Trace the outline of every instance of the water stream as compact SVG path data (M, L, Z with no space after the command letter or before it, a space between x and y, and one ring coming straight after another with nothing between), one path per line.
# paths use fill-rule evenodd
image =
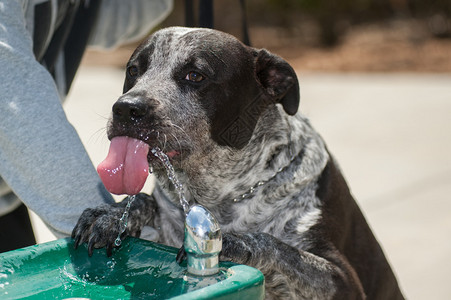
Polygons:
M184 195L183 186L179 181L176 176L175 171L172 165L169 160L168 156L160 149L157 147L151 149L151 151L163 164L166 169L167 174L169 179L173 184L176 189L179 196L180 202L181 205L184 211L185 215L188 213L189 209L189 204Z
M115 241L115 246L120 246L122 242L121 237L121 236L125 231L127 227L128 222L129 212L131 205L135 199L136 195L132 195L128 197L128 202L126 206L123 214L119 221L119 232L117 237Z
M175 171L172 165L169 160L169 158L160 148L156 147L151 150L152 154L156 156L163 164L166 170L168 178L173 184L176 189L179 196L180 202L186 216L189 210L189 204L184 195L183 186L179 181L176 176ZM119 232L114 244L118 247L122 244L121 236L125 231L127 227L130 207L135 199L136 195L132 195L128 197L128 202L126 206L123 214L119 221ZM151 167L149 168L150 174L153 172L153 168Z

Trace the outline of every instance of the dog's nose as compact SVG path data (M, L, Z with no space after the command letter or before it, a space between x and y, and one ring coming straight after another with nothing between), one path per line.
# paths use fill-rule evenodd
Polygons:
M148 111L149 104L147 98L140 96L130 96L126 95L128 96L123 96L119 98L113 106L113 117L118 119L122 121L135 121L140 119L146 115Z

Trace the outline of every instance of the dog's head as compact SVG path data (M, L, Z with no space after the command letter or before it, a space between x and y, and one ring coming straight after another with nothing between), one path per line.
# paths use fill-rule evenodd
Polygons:
M275 105L281 105L286 114L293 115L297 112L300 98L297 78L295 72L287 62L263 49L257 49L244 45L235 38L225 33L209 29L194 29L175 27L161 30L152 35L135 50L127 65L124 93L113 106L113 113L108 132L110 139L117 136L128 136L145 141L152 147L159 146L173 159L178 156L188 156L194 152L208 152L213 147L227 147L231 149L241 149L247 145L253 136L257 122L268 109L275 109Z

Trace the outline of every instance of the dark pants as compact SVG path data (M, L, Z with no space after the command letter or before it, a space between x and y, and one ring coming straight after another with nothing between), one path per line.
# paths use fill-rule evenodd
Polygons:
M0 217L0 253L36 244L36 242L33 231L29 215L26 206L22 204L17 209L6 215Z

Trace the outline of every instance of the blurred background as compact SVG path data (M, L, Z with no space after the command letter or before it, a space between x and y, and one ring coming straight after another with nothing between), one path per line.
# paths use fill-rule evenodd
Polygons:
M243 2L236 0L223 1L215 0L214 5L214 27L244 40L243 22L247 23L249 38L252 46L267 49L285 58L295 69L300 80L301 100L300 111L309 117L340 164L350 188L387 255L406 297L410 299L451 299L451 187L451 0L284 0L247 0L243 11ZM109 52L87 51L65 106L67 116L79 133L95 166L105 157L108 149L105 127L112 105L121 94L126 62L138 44L132 44ZM173 12L158 28L186 25L186 1L175 0ZM54 238L36 217L34 222L40 243ZM192 1L194 5L194 26L198 16L197 7L200 1Z
M241 0L222 1L216 0L214 4L214 28L230 33L243 41L243 18L245 14L252 46L259 48L264 48L277 53L305 71L404 72L416 71L423 72L449 72L451 68L450 52L451 46L451 0L433 0L429 1L419 0L245 0L245 13L243 13ZM123 67L136 45L131 45L120 49L113 54L106 56L104 52L85 56L85 61L91 64L105 64ZM196 8L200 1L192 1L174 0L174 12L158 28L185 25L186 2L193 2L195 19L199 15ZM200 24L194 20L194 25Z

